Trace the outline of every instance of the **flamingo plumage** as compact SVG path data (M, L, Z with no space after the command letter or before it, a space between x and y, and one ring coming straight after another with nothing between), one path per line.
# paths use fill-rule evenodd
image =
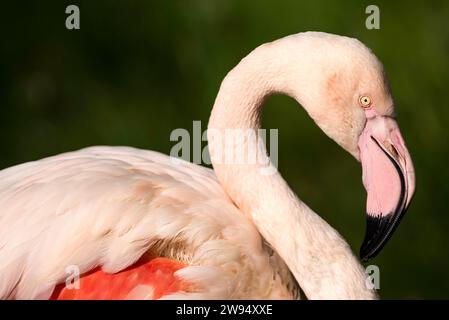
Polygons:
M241 299L289 299L301 297L301 290L308 299L377 299L376 291L366 285L366 275L362 266L342 237L293 193L279 173L261 174L261 167L274 169L265 151L258 149L265 163L227 163L216 160L226 149L213 135L231 129L257 130L260 126L260 117L264 99L270 94L283 93L295 98L324 132L362 163L364 184L368 192L367 211L368 216L367 233L361 252L362 257L371 258L384 246L410 202L414 189L413 165L394 118L393 102L381 63L368 48L355 39L318 32L307 32L290 36L258 47L239 63L224 79L214 105L209 122L209 148L213 165L213 170L155 152L126 147L91 147L8 168L0 172L0 299ZM64 288L68 266L77 266L81 275L78 289ZM256 150L260 139L243 141L235 148Z

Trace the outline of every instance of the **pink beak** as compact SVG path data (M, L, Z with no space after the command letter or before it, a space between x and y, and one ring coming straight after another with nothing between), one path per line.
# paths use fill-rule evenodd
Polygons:
M390 238L408 207L413 195L415 187L415 175L412 161L403 139L396 121L390 117L372 115L367 121L365 128L360 137L358 143L363 173L363 183L367 192L367 224L365 238L360 250L360 257L366 261L376 256Z

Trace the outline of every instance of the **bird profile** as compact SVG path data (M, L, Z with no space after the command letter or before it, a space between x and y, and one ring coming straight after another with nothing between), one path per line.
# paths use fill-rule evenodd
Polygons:
M371 50L356 39L319 32L306 32L289 36L260 46L247 55L224 78L213 106L208 126L209 149L213 170L156 152L126 147L95 146L0 170L0 299L373 299L377 298L376 290L366 285L366 275L362 265L342 236L299 198L290 188L276 169L265 173L261 169L273 166L257 135L265 98L274 93L285 94L294 98L323 132L362 163L363 183L367 192L367 221L365 238L360 251L360 259L367 260L377 255L392 235L412 199L415 183L413 164L395 118L394 103L383 66ZM218 161L231 150L256 150L265 162L248 162ZM224 138L229 130L249 130L255 132L255 139L246 139L230 144L214 138L220 133ZM67 286L67 270L77 270L79 278L74 286Z

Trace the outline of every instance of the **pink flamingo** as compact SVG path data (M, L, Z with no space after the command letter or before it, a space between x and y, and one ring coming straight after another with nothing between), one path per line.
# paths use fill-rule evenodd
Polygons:
M177 299L299 298L301 288L308 299L369 299L377 297L375 290L367 287L364 269L341 236L295 195L279 173L260 174L261 164L237 164L217 162L217 155L225 151L219 142L208 137L214 170L181 161L176 162L160 153L124 147L93 147L11 167L0 172L0 299ZM355 39L323 33L307 32L286 37L258 47L239 63L224 79L214 105L209 123L209 130L219 132L229 129L259 129L263 99L272 93L284 93L296 99L320 128L362 164L364 185L367 191L367 226L365 239L360 252L363 259L374 257L388 240L408 206L414 191L414 168L394 118L393 102L381 63L368 48ZM69 266L76 266L80 272L79 288L64 287ZM239 147L251 148L256 141L246 141Z

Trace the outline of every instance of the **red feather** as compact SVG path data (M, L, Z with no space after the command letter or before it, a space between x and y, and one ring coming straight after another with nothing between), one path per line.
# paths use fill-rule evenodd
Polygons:
M61 284L56 287L52 295L51 299L56 300L109 300L132 299L158 299L164 295L181 291L187 291L189 287L187 283L173 274L187 265L177 261L165 258L155 258L149 261L140 261L124 270L118 273L112 274L105 273L101 268L97 268L79 278L79 288L70 289ZM141 288L135 289L140 286Z

